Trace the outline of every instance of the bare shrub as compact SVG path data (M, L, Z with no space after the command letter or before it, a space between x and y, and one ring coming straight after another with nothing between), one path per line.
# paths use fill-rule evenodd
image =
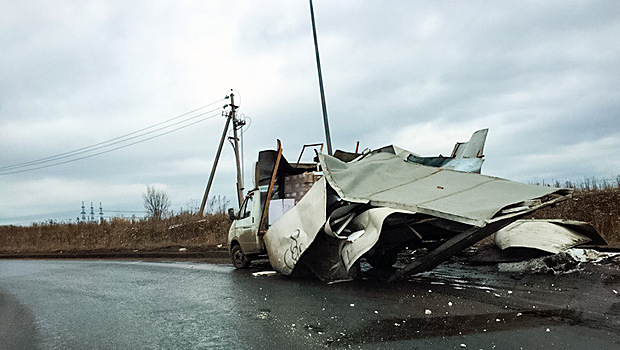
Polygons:
M145 209L150 217L157 219L160 219L168 214L170 205L170 200L167 194L162 190L158 190L151 186L147 185L147 189L143 196L144 203L143 204Z
M226 213L228 208L230 205L230 200L228 200L226 196L221 197L223 196L217 195L219 196L214 196L210 198L207 202L207 212L211 214L224 213Z

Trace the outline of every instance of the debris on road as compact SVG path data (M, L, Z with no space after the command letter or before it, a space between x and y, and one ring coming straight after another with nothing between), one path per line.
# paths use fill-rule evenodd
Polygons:
M587 263L595 263L600 264L615 257L620 256L620 252L601 252L591 249L584 249L574 248L555 254L514 262L506 262L497 264L499 272L518 273L550 273L556 275L573 273L583 270L582 264Z
M260 271L258 272L253 272L252 275L256 277L265 276L270 276L275 275L278 273L275 271Z
M565 220L518 220L496 232L494 236L494 242L503 251L510 250L516 248L526 248L535 249L553 254L556 254L571 248L588 243L598 245L606 245L606 242L594 228L591 224L585 222Z

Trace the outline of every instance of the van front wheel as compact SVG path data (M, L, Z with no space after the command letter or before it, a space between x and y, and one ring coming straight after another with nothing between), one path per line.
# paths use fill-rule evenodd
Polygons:
M231 253L232 263L236 269L243 269L249 267L250 263L250 261L246 256L239 245L235 244L231 249Z

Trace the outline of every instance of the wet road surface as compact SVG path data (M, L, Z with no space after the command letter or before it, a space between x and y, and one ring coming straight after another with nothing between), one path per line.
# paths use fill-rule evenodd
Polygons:
M500 273L488 266L471 266L458 263L444 264L430 272L391 285L372 279L328 285L312 280L294 280L280 275L254 276L252 272L270 269L268 263L249 270L234 270L231 266L191 262L83 261L0 260L0 349L268 349L295 348L430 349L619 349L620 343L620 274L592 267L581 272L559 276L534 274L530 275Z

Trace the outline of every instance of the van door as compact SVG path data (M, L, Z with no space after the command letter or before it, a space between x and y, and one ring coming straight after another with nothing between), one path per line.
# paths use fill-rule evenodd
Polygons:
M257 231L258 225L256 215L251 215L256 211L255 207L258 203L254 197L256 192L252 191L247 196L240 210L238 218L235 223L236 225L236 229L239 235L239 242L244 253L249 254L261 251L261 247L258 243Z

